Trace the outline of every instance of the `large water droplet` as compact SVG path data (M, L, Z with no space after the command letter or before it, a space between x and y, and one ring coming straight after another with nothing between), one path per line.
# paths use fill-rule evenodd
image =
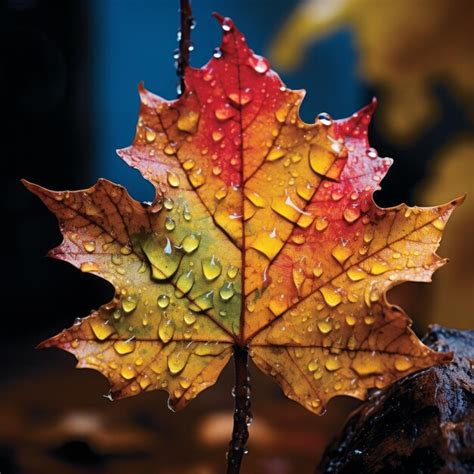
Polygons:
M168 361L167 362L169 371L174 375L177 374L183 370L189 357L189 352L182 349L182 347L179 347L173 351L168 357Z
M155 141L156 137L156 133L155 131L148 128L146 128L145 133L145 138L148 143L151 143Z
M145 254L151 264L152 270L152 277L158 280L164 280L172 276L178 268L180 261L180 256L168 238L166 238L165 245L162 247L157 240L150 236L145 242L142 247Z
M214 304L213 303L213 291L209 291L209 292L203 294L197 297L189 306L191 310L196 312L205 311L209 309L213 308Z
M225 282L222 286L219 291L220 296L222 300L227 301L231 299L234 295L235 293L232 282Z
M134 367L131 365L124 365L121 369L120 375L124 378L124 379L129 380L133 379L136 375L136 371Z
M395 358L394 366L395 364L395 369L399 371L405 371L410 369L413 367L413 363L411 359L409 357L403 356L399 356Z
M181 243L181 246L185 252L189 254L190 253L194 252L199 246L200 242L200 234L193 233L186 236Z
M175 229L176 225L174 220L171 217L167 216L165 220L165 228L167 231L171 231Z
M195 111L188 111L188 112L181 114L177 122L177 128L182 131L190 133L195 133L197 129L199 120L199 113Z
M278 236L275 227L271 232L267 232L263 231L259 232L256 237L251 244L251 247L259 251L268 257L270 260L274 258L283 246L283 242Z
M328 126L332 125L333 121L332 117L327 113L323 112L324 113L320 113L317 117L318 121L323 125L328 127Z
M329 356L326 361L325 364L326 369L329 371L334 371L338 370L341 366L341 363L338 357L336 356Z
M96 317L91 317L88 321L93 332L97 339L102 341L106 339L115 332L114 328L106 321Z
M133 295L129 295L122 298L121 304L122 308L125 313L130 313L136 309L138 303L138 299L137 296Z
M216 118L220 121L224 121L228 120L233 117L236 113L235 109L229 106L229 104L226 104L222 106L215 109L215 114Z
M172 187L178 187L180 183L179 176L174 173L170 171L167 171L167 178L168 184Z
M89 253L91 253L95 251L96 247L96 245L94 241L83 242L84 249Z
M269 308L271 311L275 316L279 316L281 314L288 308L288 304L286 295L282 293L282 294L278 295L271 299L269 304Z
M192 289L195 280L193 270L189 270L188 272L183 272L179 277L176 282L176 286L180 293L178 296L181 297Z
M113 346L116 352L121 355L129 354L135 350L136 342L132 339L133 340L129 340L131 339L123 341L121 340L115 342Z
M163 343L167 343L171 340L174 334L175 330L175 325L172 319L169 319L166 314L167 313L163 313L163 316L161 320L159 325L158 334Z
M353 253L352 249L346 245L340 244L339 244L332 250L331 254L342 266L344 263Z
M335 290L333 288L327 287L323 287L318 291L320 291L326 303L331 307L335 307L341 303L342 301L341 295Z
M322 320L317 323L318 329L319 329L321 333L325 334L329 333L332 329L332 324L330 321L326 320Z
M170 302L170 300L169 296L165 294L162 294L158 296L157 301L158 306L163 309L167 308Z
M222 268L221 264L218 258L214 254L210 257L202 260L202 270L205 277L209 282L217 278L221 274Z
M358 281L364 279L366 276L366 274L361 268L357 267L352 267L347 271L347 275L351 281Z

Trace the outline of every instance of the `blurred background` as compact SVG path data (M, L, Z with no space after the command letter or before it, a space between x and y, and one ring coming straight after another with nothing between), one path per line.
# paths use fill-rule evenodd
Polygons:
M136 199L151 200L152 187L116 157L115 149L129 145L134 135L138 109L137 85L142 79L148 88L166 98L175 98L177 80L172 58L179 19L176 0L56 0L2 0L0 18L0 95L4 113L1 127L3 195L3 280L1 348L4 352L0 383L0 473L53 474L142 472L216 474L224 471L224 455L231 430L232 366L227 367L218 384L199 397L185 411L174 415L166 409L166 395L160 391L113 403L100 396L108 391L106 380L96 372L74 370L74 357L56 350L35 351L34 346L108 300L113 292L107 283L61 262L42 257L62 239L53 216L18 183L23 177L52 189L78 189L91 186L100 176L127 186ZM219 42L220 30L209 14L214 10L233 18L254 50L267 56L290 88L308 90L301 116L309 122L322 110L338 119L350 115L377 95L380 105L370 132L370 141L380 154L396 159L375 200L382 206L406 203L433 206L467 192L471 194L449 224L439 253L452 261L435 275L433 284L405 284L391 291L389 299L402 305L414 321L415 330L421 335L432 322L459 328L473 327L474 250L474 190L474 3L470 0L306 0L195 0L192 65L203 65ZM286 474L312 472L325 446L359 402L343 398L332 401L327 414L318 418L284 397L276 385L252 368L254 422L243 473Z

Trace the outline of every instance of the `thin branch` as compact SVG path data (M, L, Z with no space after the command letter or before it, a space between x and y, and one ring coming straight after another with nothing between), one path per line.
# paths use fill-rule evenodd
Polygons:
M190 51L191 52L193 48L191 40L191 31L194 27L195 23L193 18L190 0L180 0L180 28L178 31L178 37L179 47L175 54L177 74L180 81L177 88L178 96L181 96L185 89L184 76L185 71L189 64Z
M248 367L248 352L246 348L236 346L234 349L235 375L235 386L233 392L235 399L234 422L232 436L227 454L227 474L239 474L243 457L247 452L246 445L249 435L248 428L252 420L251 409L251 402Z

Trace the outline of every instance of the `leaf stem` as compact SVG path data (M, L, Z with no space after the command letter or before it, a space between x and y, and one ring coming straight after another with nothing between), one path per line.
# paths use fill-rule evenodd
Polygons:
M235 377L235 386L233 390L233 395L235 399L234 420L232 436L227 454L227 474L239 474L243 457L247 452L246 445L249 435L248 428L252 421L251 409L251 402L248 366L248 353L247 349L236 345L234 349Z
M192 50L191 31L194 27L194 20L193 18L190 0L180 0L180 28L178 32L178 38L179 48L175 56L176 60L176 65L177 75L179 78L179 83L177 88L178 96L182 95L185 89L184 76L185 70L189 65L190 50Z

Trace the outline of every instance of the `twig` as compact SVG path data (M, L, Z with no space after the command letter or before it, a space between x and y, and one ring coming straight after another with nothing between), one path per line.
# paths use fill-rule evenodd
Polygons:
M178 37L179 47L175 54L177 74L180 81L177 88L178 96L182 95L185 89L184 76L185 71L189 64L190 51L192 51L193 47L191 40L191 31L194 27L195 23L193 18L190 0L180 0L180 28L178 31Z
M251 405L248 365L248 353L247 349L236 346L234 349L235 375L235 386L233 392L235 399L234 422L232 437L227 455L227 474L239 474L243 457L247 452L246 445L249 435L248 428L252 420L252 416L250 411Z

